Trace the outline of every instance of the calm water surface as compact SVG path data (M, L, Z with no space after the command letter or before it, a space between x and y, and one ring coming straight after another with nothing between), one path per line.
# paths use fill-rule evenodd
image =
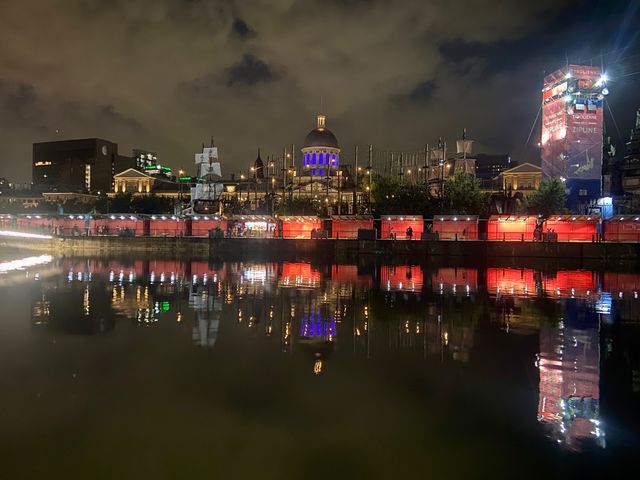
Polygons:
M640 274L577 270L543 272L525 268L439 268L422 265L324 265L301 262L268 263L114 259L57 259L0 253L0 470L2 478L452 478L604 478L625 467L640 448Z

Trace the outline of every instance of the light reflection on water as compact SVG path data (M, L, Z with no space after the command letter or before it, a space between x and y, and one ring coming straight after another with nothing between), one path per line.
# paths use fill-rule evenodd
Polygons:
M294 352L303 351L308 375L321 376L336 370L348 362L377 359L409 358L418 370L423 365L438 365L445 371L454 371L466 365L482 365L493 349L519 342L518 338L533 339L534 349L510 352L514 366L522 364L521 376L538 375L529 383L530 395L537 396L537 408L524 413L538 422L541 437L569 451L580 452L584 447L606 449L608 434L601 407L602 365L613 351L612 324L631 329L633 341L626 343L629 375L639 370L637 344L639 274L578 270L547 273L524 268L433 268L417 265L315 265L303 262L211 264L205 261L136 260L127 261L85 259L56 261L59 273L31 284L31 323L36 330L59 334L109 335L114 329L126 328L126 319L133 328L153 328L166 323L188 328L193 346L215 352L219 344L232 342L239 353L257 338L263 338L272 350L300 361ZM487 342L486 335L497 336L499 347ZM601 344L609 350L601 352Z

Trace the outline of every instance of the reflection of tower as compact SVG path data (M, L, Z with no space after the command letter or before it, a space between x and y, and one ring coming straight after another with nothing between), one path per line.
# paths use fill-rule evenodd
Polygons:
M562 320L556 325L542 324L540 328L540 351L538 359L538 366L540 374L538 420L549 427L549 436L559 443L565 443L569 449L580 450L582 441L591 440L604 448L604 432L599 419L599 383L600 375L599 362L600 352L598 322L595 313L587 312L586 318L578 319L578 311L585 305L575 300L566 300L566 325Z
M189 299L189 305L196 313L196 320L192 332L192 339L195 344L202 347L213 347L217 338L222 307L222 300L213 295L200 285L194 284L190 290Z

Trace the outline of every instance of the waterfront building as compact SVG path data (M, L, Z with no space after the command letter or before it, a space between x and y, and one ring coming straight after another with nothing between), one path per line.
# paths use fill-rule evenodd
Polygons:
M500 184L503 191L518 191L523 193L523 195L528 195L537 190L540 185L542 177L542 172L541 167L528 163L525 163L503 171L499 174Z
M546 177L560 177L565 180L568 193L568 203L570 208L576 209L599 197L601 193L603 149L603 108L604 96L609 93L606 85L607 79L599 66L568 65L546 76L542 93L542 109L541 150L542 174Z
M341 152L337 138L326 126L326 116L321 114L317 116L317 127L308 133L305 139L302 150L302 166L307 175L317 177L330 176L332 171L337 171L340 164L340 152Z
M81 139L33 143L32 180L35 189L41 191L76 192L109 192L113 187L113 178L116 173L130 166L131 158L118 155L118 144L98 138Z

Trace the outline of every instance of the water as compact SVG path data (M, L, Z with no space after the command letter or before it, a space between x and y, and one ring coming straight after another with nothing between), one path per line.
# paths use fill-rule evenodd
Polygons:
M566 270L543 272L525 268L474 268L419 265L314 265L303 262L258 263L124 259L55 259L6 253L0 257L0 387L0 470L3 478L263 478L541 478L609 476L638 451L640 426L640 274L608 271Z

